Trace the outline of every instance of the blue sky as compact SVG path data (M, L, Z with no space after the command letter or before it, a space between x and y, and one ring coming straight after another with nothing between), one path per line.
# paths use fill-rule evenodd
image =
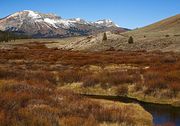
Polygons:
M133 29L134 28L145 26L147 25L168 17L178 14L180 14L180 0L1 0L0 5L0 18L4 17L8 15L17 11L26 10L32 10L41 12L46 13L54 13L64 18L72 18L79 17L85 19L89 21L95 21L99 19L110 19L112 20L120 26Z

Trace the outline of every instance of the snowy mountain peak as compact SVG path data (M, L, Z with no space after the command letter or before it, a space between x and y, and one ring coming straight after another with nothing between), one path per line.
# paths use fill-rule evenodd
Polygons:
M28 16L34 19L37 19L42 17L37 13L33 11L28 10L27 12L29 13Z
M67 20L72 23L87 24L88 24L88 22L80 18L74 18Z
M61 36L80 35L87 35L100 32L108 31L114 29L119 29L119 28L113 21L104 19L105 20L99 20L95 22L89 22L84 20L80 18L64 19L61 18L61 17L54 14L45 14L30 10L22 10L24 11L17 12L2 19L0 19L0 30L5 31L12 31L24 33L29 35L48 36Z
M21 12L34 12L36 11L28 10L24 10Z
M76 21L81 21L83 19L79 18L75 18Z
M99 20L93 23L100 25L100 26L113 27L120 27L111 20L109 19L102 19L104 20Z
M98 23L105 23L103 22L108 23L112 23L112 20L108 19L105 19L96 21Z
M23 21L34 22L42 22L47 23L45 24L55 27L53 28L58 28L59 26L65 28L67 28L72 27L77 25L75 24L92 25L96 27L120 27L114 23L113 22L112 20L108 19L99 20L95 22L89 22L84 20L80 18L64 19L63 19L60 17L54 14L45 14L30 10L22 10L24 11L17 12L9 16L8 18L12 18L18 20L18 18L21 22L21 24L24 24L22 23Z
M25 17L23 18L27 17L35 19L37 18L41 18L41 16L37 13L39 12L35 12L30 10L22 10L24 11L20 11L15 13L8 16L8 18L17 18L18 17L20 18L23 17L21 18Z

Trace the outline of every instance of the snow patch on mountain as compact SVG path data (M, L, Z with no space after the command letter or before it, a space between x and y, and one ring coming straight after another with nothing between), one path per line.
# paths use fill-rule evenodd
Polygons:
M112 22L114 21L103 19L105 20L99 20L95 22L89 22L84 20L80 18L67 19L63 19L54 14L45 14L39 13L35 11L27 10L23 10L25 11L18 12L9 16L10 19L10 17L13 18L18 19L22 22L28 18L26 17L32 18L28 21L41 23L46 23L48 25L52 26L57 29L58 28L60 27L65 28L75 27L78 24L91 25L97 27L97 28L102 27L120 27L116 24ZM23 16L26 15L27 15L27 17Z
M73 24L67 20L64 20L62 19L58 21L59 24L60 22L60 24L65 26L67 28L71 27L69 26L74 26L74 24Z
M58 28L56 25L57 21L53 20L54 19L45 18L44 21L49 24L56 28Z
M37 19L42 17L37 13L36 13L33 11L28 10L29 13L28 16L34 19Z
M75 18L76 21L81 21L83 19L79 18Z
M75 26L75 25L70 22L67 20L62 19L56 20L48 18L45 18L44 21L45 22L51 25L55 28L60 28L57 26L60 26L64 28L67 28Z
M118 25L113 23L114 22L109 19L108 20L106 19L102 20L99 20L93 23L96 25L110 27L120 27Z
M75 23L78 24L76 23L81 24L88 24L90 23L80 18L74 18L72 19L68 19L67 21L71 23Z

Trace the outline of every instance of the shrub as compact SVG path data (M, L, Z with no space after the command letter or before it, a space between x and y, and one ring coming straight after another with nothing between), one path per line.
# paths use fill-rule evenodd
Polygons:
M107 78L107 82L112 85L116 85L128 83L133 83L135 79L136 78L132 78L134 77L132 76L125 71L119 71L115 72L111 72L109 73L107 72L104 76L108 77Z
M117 91L117 95L123 96L121 95L127 95L128 93L128 86L126 85L120 85L122 86L118 86Z
M60 120L60 125L63 126L83 126L84 122L84 119L80 117L65 117L61 119Z
M4 112L0 110L0 126L4 126L5 124L5 117L6 119L5 114Z
M149 88L149 92L152 88L152 92L154 90L155 92L155 89L163 89L167 88L168 83L165 79L161 74L157 72L150 71L146 73L145 72L144 78L144 82L146 87Z
M134 42L133 37L131 35L128 40L129 45L130 44L133 44Z
M176 83L180 82L180 71L178 70L172 70L174 71L170 70L172 71L168 71L168 73L166 73L164 77L167 81L172 82L178 82Z
M59 81L62 83L69 83L78 82L82 80L83 76L86 76L87 73L83 71L79 70L71 69L67 70L66 70L62 72L59 72Z
M138 84L135 84L135 91L141 91L143 87L144 86L140 83L136 83Z
M105 51L116 51L114 47L110 47L110 48Z
M15 71L14 69L14 71L3 69L1 69L0 72L0 78L3 79L11 79L18 78L22 77L23 74L19 71Z
M165 35L165 37L170 37L170 35Z
M162 63L175 63L176 62L176 58L171 55L167 55L162 58Z
M83 86L86 87L92 87L96 85L100 82L98 77L94 75L90 75L83 78Z
M98 124L94 116L91 114L86 121L85 120L84 126L98 126Z
M106 41L107 40L107 36L106 31L103 35L103 39L101 40Z
M40 125L47 126L58 126L58 122L56 116L53 116L57 114L55 112L53 113L50 111L46 110L47 108L42 105L41 107L37 105L37 107L31 108L24 108L20 109L17 113L17 115L20 119L17 123L21 123L22 125L33 126L42 126ZM44 111L44 113L42 112L40 111Z
M152 92L156 91L151 87L148 87L144 92L144 98L146 95L150 95Z
M110 107L106 107L108 108L102 108L96 113L95 114L95 119L96 117L97 121L102 122L108 122L121 123L125 122L129 124L130 125L134 124L133 123L133 121L132 117L128 116L133 114L133 112L132 112L130 107L118 108Z
M171 84L170 85L170 89L172 92L174 97L178 96L177 95L180 91L180 83L173 83Z

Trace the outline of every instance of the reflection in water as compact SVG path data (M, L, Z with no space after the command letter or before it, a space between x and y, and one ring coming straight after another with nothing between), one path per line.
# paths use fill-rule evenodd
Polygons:
M153 121L155 125L169 124L171 126L180 126L180 108L178 108L172 107L168 105L160 105L148 103L141 102L134 99L129 98L125 97L115 96L103 96L89 95L85 95L85 96L98 99L103 99L116 101L120 101L126 103L137 103L141 105L145 110L152 114L153 118Z

